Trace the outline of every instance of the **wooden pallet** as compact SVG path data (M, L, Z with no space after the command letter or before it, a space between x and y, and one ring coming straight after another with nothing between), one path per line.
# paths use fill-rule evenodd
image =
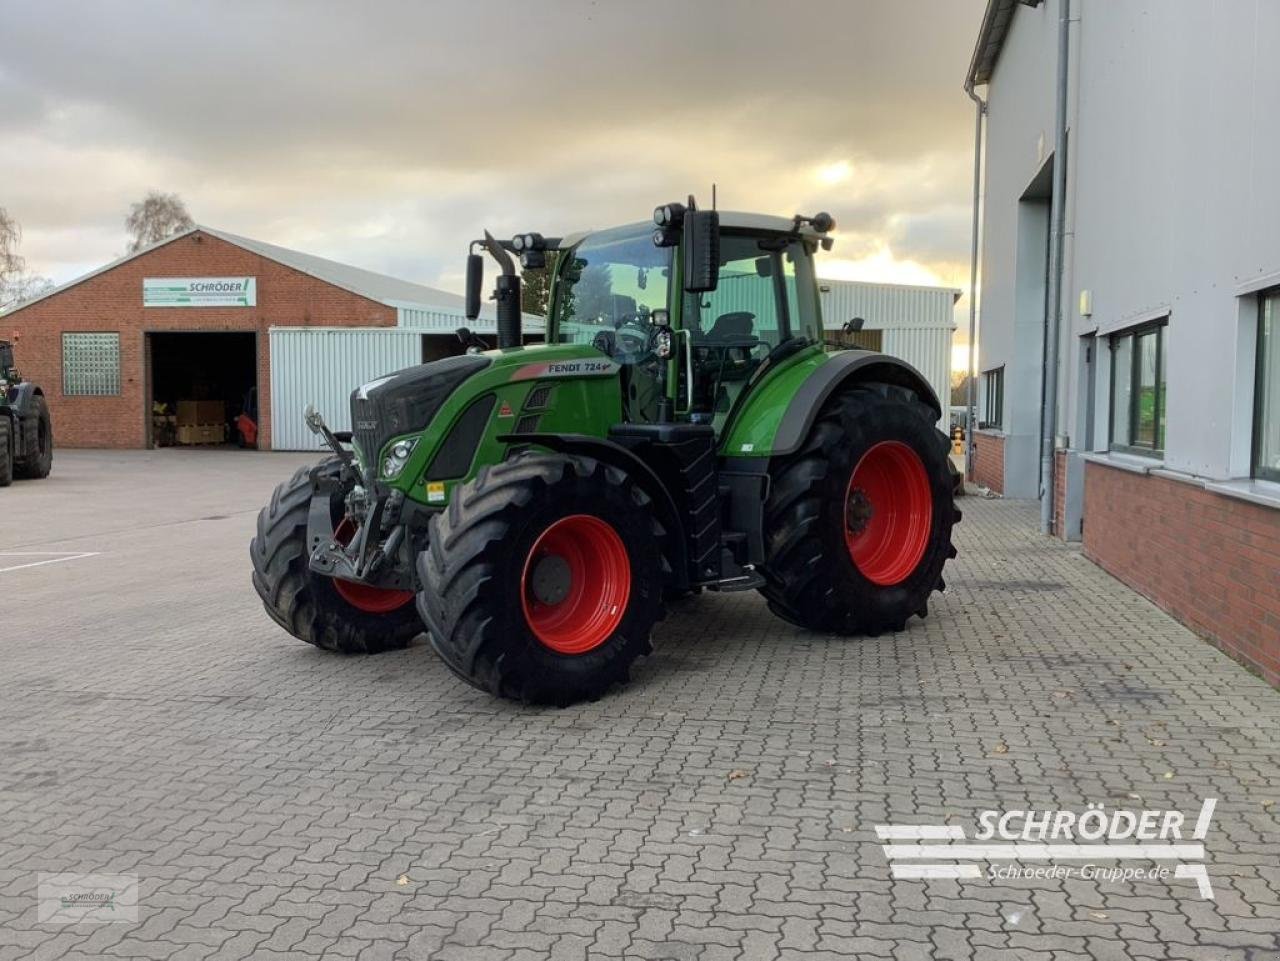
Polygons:
M181 425L177 426L177 444L182 445L212 445L221 444L226 441L226 424Z

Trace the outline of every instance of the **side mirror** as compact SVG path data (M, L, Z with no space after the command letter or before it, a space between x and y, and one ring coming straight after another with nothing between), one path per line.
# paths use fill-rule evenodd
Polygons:
M481 290L483 279L483 259L481 255L473 253L467 256L465 288L465 314L468 320L474 321L479 317L481 306Z
M314 405L309 403L306 407L304 413L304 420L309 430L314 434L320 434L322 430L323 421Z
M683 272L683 288L689 292L712 292L717 288L720 262L720 225L718 211L686 211L683 220L683 247L684 251Z

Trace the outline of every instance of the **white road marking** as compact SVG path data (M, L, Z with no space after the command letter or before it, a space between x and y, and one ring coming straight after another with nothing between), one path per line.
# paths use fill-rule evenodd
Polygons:
M10 552L0 551L0 563L9 558L32 557L43 557L47 559L14 564L9 566L0 567L0 573L64 562L98 555L102 552L69 552L47 551L16 551Z

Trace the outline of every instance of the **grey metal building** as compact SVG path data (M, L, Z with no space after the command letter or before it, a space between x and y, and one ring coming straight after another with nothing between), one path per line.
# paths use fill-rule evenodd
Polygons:
M977 480L1009 496L1046 498L1054 534L1083 542L1087 554L1275 681L1280 675L1280 180L1280 128L1273 120L1280 96L1280 5L1270 0L1125 0L989 0L965 86L986 102L981 255ZM1045 435L1053 469L1044 470ZM1060 220L1061 258L1054 250Z

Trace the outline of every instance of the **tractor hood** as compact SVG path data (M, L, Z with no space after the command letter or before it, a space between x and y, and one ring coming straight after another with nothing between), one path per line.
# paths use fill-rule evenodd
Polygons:
M438 360L396 372L358 387L351 395L352 437L365 465L376 464L378 455L384 445L393 437L424 430L449 396L463 381L488 367L493 359L482 355L464 355Z

